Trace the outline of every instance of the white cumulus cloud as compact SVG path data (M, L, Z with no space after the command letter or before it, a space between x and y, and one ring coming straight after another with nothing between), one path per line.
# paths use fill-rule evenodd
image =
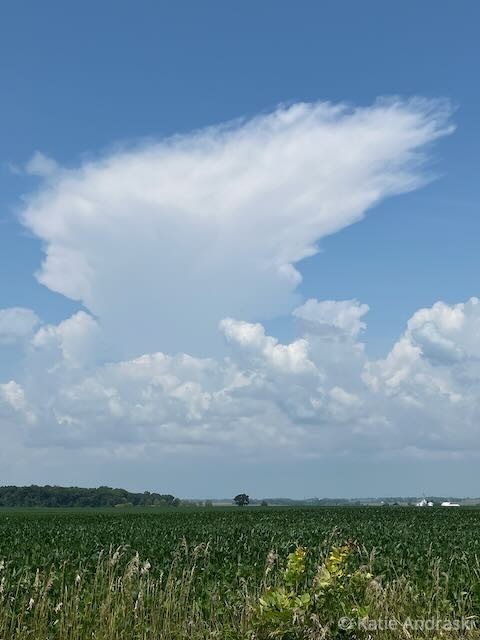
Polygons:
M44 325L36 332L32 340L32 345L36 351L41 351L44 355L47 351L52 354L55 361L58 357L56 352L60 352L62 361L74 367L83 367L96 358L96 351L99 347L98 342L98 326L95 320L87 313L80 311L57 325Z
M100 450L114 455L149 454L185 449L222 452L226 449L270 456L281 455L319 456L367 453L371 456L396 454L432 456L480 452L480 302L474 298L464 304L450 305L440 302L411 316L405 332L384 360L372 361L348 323L342 340L338 340L338 315L322 314L322 324L337 330L318 332L310 322L303 325L302 333L287 345L268 335L262 325L227 318L219 325L230 349L226 358L199 358L184 354L173 356L158 352L127 360L102 364L82 360L82 352L98 331L94 321L85 314L78 314L57 326L43 326L31 339L24 379L0 385L0 411L34 449L55 446ZM362 306L355 301L349 303L353 310ZM339 303L344 318L346 302Z
M345 333L353 337L357 336L360 332L366 328L366 324L362 319L369 311L368 305L362 304L355 300L335 301L320 301L313 299L309 299L304 304L293 311L295 317L317 326L317 330L320 328L331 330L332 328L341 334Z
M32 310L18 307L12 307L14 308L0 309L0 344L11 344L22 340L32 335L34 328L39 324L39 318Z

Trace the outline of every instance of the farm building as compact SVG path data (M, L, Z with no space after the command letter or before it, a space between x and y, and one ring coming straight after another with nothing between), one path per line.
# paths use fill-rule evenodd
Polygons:
M427 501L425 497L418 502L416 504L417 507L432 507L434 506L433 502L429 501Z

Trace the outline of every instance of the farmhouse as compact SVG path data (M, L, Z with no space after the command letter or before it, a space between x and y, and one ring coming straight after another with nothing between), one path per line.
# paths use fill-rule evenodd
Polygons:
M417 507L432 507L434 506L433 502L429 501L427 501L425 497L418 502L416 504Z

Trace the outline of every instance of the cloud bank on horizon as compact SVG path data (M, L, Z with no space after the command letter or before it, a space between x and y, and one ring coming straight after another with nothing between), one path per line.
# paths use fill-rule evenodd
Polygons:
M68 447L128 457L182 450L224 451L226 447L258 455L346 455L367 452L380 455L462 456L480 450L480 301L475 298L453 306L441 302L413 314L404 333L383 360L369 360L362 338L368 306L355 300L302 301L296 289L301 281L301 260L318 252L321 239L359 221L368 209L387 197L416 189L430 178L425 169L428 145L452 131L448 104L417 99L381 101L370 107L354 109L325 103L292 105L258 117L112 153L69 170L37 153L26 168L43 179L40 189L28 197L20 220L42 243L46 254L37 279L50 289L82 303L85 309L56 325L46 325L29 309L0 310L0 344L16 345L23 360L23 375L0 383L0 425L13 436L3 455L20 441L31 448ZM289 312L298 320L298 337L288 345L267 334L261 321ZM227 356L219 355L219 342L226 344Z

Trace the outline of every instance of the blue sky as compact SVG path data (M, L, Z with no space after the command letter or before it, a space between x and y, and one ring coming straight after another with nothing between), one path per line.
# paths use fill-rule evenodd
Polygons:
M187 289L175 256L200 250L204 229L200 227L151 272L150 248L120 246L134 266L132 278L118 270L118 244L89 253L104 232L112 237L131 224L149 225L134 208L110 229L104 222L87 234L79 252L103 263L96 282L118 282L139 314L130 317L118 298L98 291L90 305L81 291L54 274L37 280L46 248L55 246L59 230L42 226L55 207L49 196L64 178L47 176L45 168L24 169L37 151L74 175L98 159L117 159L126 148L131 155L178 133L192 140L192 131L242 118L248 120L296 103L346 103L352 111L371 108L384 95L404 106L412 97L449 100L448 122L456 128L448 135L434 135L413 146L427 160L425 169L409 166L410 171L431 181L409 192L400 187L373 200L362 220L337 225L333 234L317 234L318 253L292 262L303 280L294 287L295 302L284 297L263 303L275 283L265 281L265 293L231 308L246 311L237 322L262 322L265 332L287 345L303 338L291 311L309 299L360 302L370 307L362 337L375 379L387 376L385 360L416 312L442 301L451 308L479 294L478 127L480 88L476 80L480 46L476 32L480 11L476 3L301 2L230 3L84 2L76 6L50 2L4 3L0 11L0 76L2 87L0 130L0 309L29 309L40 318L31 335L4 339L0 364L0 380L5 386L4 439L14 428L23 465L9 469L5 481L102 483L162 489L166 481L173 493L221 495L237 489L248 467L251 494L279 493L292 495L448 492L480 493L480 484L457 472L460 459L476 449L478 406L471 403L479 381L470 375L480 341L475 310L462 310L471 333L452 336L432 311L428 320L418 320L407 339L427 359L433 325L437 347L453 341L468 363L469 375L435 360L408 374L431 380L454 403L468 396L463 408L448 415L448 425L429 410L415 418L425 443L418 447L414 432L405 438L375 435L386 443L380 452L357 436L364 427L354 428L353 445L338 441L338 428L328 416L310 418L309 430L326 429L298 449L288 441L306 419L297 406L292 415L277 400L230 440L215 431L209 416L165 417L172 400L163 395L149 412L150 436L131 410L128 419L121 410L122 434L115 435L115 420L92 402L91 415L104 416L92 428L64 400L95 374L104 391L116 387L101 368L107 361L132 360L146 352L235 359L239 370L260 372L282 397L285 380L269 376L258 363L232 353L203 330L202 317L216 330L216 306L202 289ZM58 383L39 384L57 356L37 353L59 330L54 328L82 309L99 340L88 338L93 360L82 362L83 382L78 379L79 364L67 376L73 386L57 398ZM387 429L405 433L403 409L393 405L389 383L382 401L363 398L346 363L329 369L321 403L334 388L359 397L365 408L361 420L381 414ZM246 245L230 268L230 283L211 280L222 296L241 286L261 287L253 274L239 284L234 276L257 250ZM153 288L159 280L163 305L151 314L146 282ZM175 371L182 384L200 384L203 394L212 393L212 383ZM245 345L245 328L237 324L227 335L227 343ZM237 456L234 442L258 438L258 446ZM235 414L235 420L255 416L251 396ZM286 441L286 452L269 453L268 437ZM75 236L76 224L67 202L60 213ZM279 412L288 413L287 433L275 433ZM262 221L269 205L262 200L253 214ZM61 344L54 346L71 365L74 356ZM170 316L156 342L153 331L170 312ZM312 393L310 383L295 381L301 393ZM30 223L19 222L29 205L33 211ZM421 402L436 404L431 386ZM288 483L282 479L286 457L290 458ZM209 434L225 444L213 452ZM72 454L80 461L75 478L70 463ZM235 180L223 187L230 203ZM169 240L161 225L150 230ZM70 350L83 353L88 350L83 342ZM97 216L110 206L101 200ZM213 459L218 473L207 475ZM358 415L341 418L353 425ZM446 467L457 480L446 481ZM324 307L316 312L326 324ZM263 123L250 136L261 136ZM74 435L59 432L74 426ZM93 186L82 183L82 195ZM208 242L200 255L209 255ZM153 440L155 455L147 453ZM272 218L272 234L279 230ZM165 473L157 477L159 462Z

